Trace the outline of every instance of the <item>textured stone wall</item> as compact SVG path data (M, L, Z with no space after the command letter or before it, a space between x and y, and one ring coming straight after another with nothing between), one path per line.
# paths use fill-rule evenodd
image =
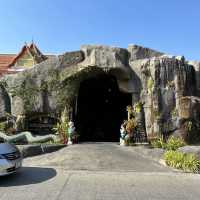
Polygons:
M98 46L86 45L81 47L80 51L66 53L57 57L53 57L37 65L33 68L19 73L15 75L7 75L0 80L4 90L0 90L0 106L1 118L5 114L6 106L9 99L10 103L10 110L13 115L37 113L59 113L65 107L72 108L75 104L76 99L81 82L88 78L94 77L100 74L106 73L116 76L120 91L131 93L133 98L133 104L139 101L143 102L144 117L145 115L144 125L149 138L154 137L162 133L172 133L178 129L178 122L182 117L183 108L181 99L185 97L200 96L200 70L200 64L197 62L189 62L185 61L184 57L167 56L157 51L135 45L131 45L126 49L104 46ZM199 118L192 115L187 118ZM185 102L189 105L189 101Z
M1 85L0 88L0 118L5 118L7 113L10 113L11 111L10 99L7 92L6 91L3 85Z
M197 94L200 98L200 62L196 61L190 61L189 64L190 64L194 67L195 71L196 84L197 88Z
M169 58L160 56L162 57L154 57L150 59L137 60L131 62L131 68L137 72L142 84L141 99L144 103L145 116L146 122L146 128L148 135L152 137L156 135L160 132L167 132L172 131L177 127L173 127L173 123L172 118L178 117L179 105L179 99L184 96L188 96L195 95L196 91L195 72L193 66L189 65L188 64L174 58ZM159 125L161 121L165 122L169 122L168 127L163 127Z

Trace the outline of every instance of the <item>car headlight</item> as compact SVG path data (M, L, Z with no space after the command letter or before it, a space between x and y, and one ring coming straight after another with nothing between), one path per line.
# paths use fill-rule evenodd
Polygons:
M5 159L1 154L0 155L0 159Z

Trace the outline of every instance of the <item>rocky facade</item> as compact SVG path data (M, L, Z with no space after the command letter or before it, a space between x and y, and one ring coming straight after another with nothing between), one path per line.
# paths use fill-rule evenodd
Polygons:
M116 77L120 91L132 94L132 104L142 101L144 118L143 122L147 133L148 138L155 137L161 134L175 134L184 128L189 135L188 127L184 125L188 123L197 130L199 130L200 114L200 63L196 62L188 62L182 57L169 56L153 50L135 45L131 45L126 49L103 46L88 46L82 46L80 51L66 53L59 56L52 57L30 69L14 75L7 75L1 78L0 97L0 119L5 118L7 112L15 116L24 115L27 117L37 114L43 114L57 117L56 116L67 106L69 113L74 109L79 88L81 82L89 78L108 73Z

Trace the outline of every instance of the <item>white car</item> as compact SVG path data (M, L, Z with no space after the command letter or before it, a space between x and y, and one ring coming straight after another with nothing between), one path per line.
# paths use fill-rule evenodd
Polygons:
M15 145L9 143L5 143L0 137L0 176L2 176L14 173L20 169L22 165L22 156L19 150Z

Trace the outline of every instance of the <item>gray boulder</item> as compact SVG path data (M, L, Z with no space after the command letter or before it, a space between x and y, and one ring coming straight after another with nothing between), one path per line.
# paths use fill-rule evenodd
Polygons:
M200 146L182 146L184 147L180 147L178 150L179 152L186 153L190 153L196 155L199 160L200 158Z

